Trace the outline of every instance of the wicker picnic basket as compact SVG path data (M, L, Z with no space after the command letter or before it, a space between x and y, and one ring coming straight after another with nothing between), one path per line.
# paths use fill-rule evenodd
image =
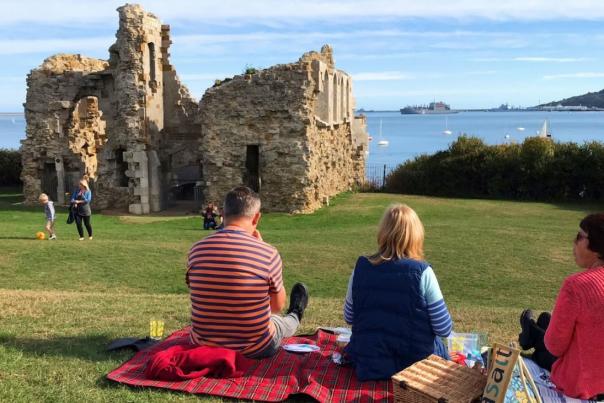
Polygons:
M481 398L487 380L486 376L477 371L443 359L435 355L431 355L425 359L416 363L402 371L392 376L395 402L414 403L469 403Z

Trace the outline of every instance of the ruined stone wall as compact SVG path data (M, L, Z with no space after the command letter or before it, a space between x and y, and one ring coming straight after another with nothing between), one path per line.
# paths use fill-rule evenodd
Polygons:
M309 127L309 156L308 185L304 191L307 196L303 211L313 211L321 206L329 203L329 199L339 193L350 190L359 184L358 166L353 158L357 152L350 138L350 123L345 123L331 128L322 128L314 126Z
M106 123L102 118L102 112L99 108L99 103L97 98L92 96L82 98L78 101L72 113L67 128L69 147L73 154L79 155L84 167L84 174L93 180L96 179L98 164L97 154L107 142L106 133Z
M356 174L355 181L355 185L362 184L365 180L365 167L366 157L369 152L369 141L368 137L366 116L362 114L354 117L351 123L353 146L353 161L354 171Z
M26 108L27 138L23 142L23 177L27 201L33 203L42 189L52 193L60 202L64 202L63 191L70 190L83 174L89 175L94 191L94 208L127 208L133 213L141 214L162 209L162 189L165 185L163 177L170 175L172 157L179 162L184 159L195 162L200 160L194 150L198 150L200 131L197 115L197 103L179 81L169 62L169 28L162 25L154 15L146 12L138 5L126 5L118 9L120 21L116 41L109 50L109 62L75 55L59 55L49 58L29 75ZM169 110L169 127L165 127L166 106ZM180 150L181 155L173 155Z
M199 118L199 104L191 95L187 87L182 84L174 68L169 62L169 55L168 50L171 43L169 27L165 24L162 28L162 65L164 89L164 128L161 139L160 151L160 159L163 170L163 185L166 190L164 197L167 199L172 195L168 192L175 187L184 184L197 183L201 178L201 158L199 149L200 145L201 129Z
M58 55L49 58L29 75L26 105L27 137L22 143L24 192L28 203L35 203L40 192L45 191L61 204L65 201L64 192L71 190L84 173L90 177L94 192L93 208L127 208L133 214L144 214L165 208L170 188L196 184L203 188L206 201L220 201L231 187L244 184L260 190L265 211L309 212L328 202L328 198L362 181L367 140L364 125L353 117L352 79L346 73L335 68L331 48L325 45L320 51L306 53L296 62L234 77L208 90L198 104L181 82L169 61L170 28L137 5L126 5L118 9L120 19L116 42L109 48L109 62L75 55Z
M314 90L314 95L307 109L312 111L307 133L309 169L307 173L309 185L305 187L306 201L303 211L312 211L329 202L329 198L341 192L353 189L361 184L364 178L365 160L367 146L365 126L354 124L354 99L352 93L352 78L344 72L336 69L331 48L327 45L322 48L320 53L312 52L303 55L302 60L310 65L312 80L310 84Z
M250 181L257 183L258 179L247 177L246 170L247 146L258 146L260 191L264 209L274 211L293 211L301 209L305 205L304 185L309 164L304 158L306 143L306 128L309 118L303 111L312 93L307 87L308 71L300 64L276 66L250 75L242 75L207 90L200 103L200 110L202 126L202 138L201 151L206 200L220 203L231 188L242 184L251 185Z
M26 139L21 142L23 168L21 176L24 186L26 203L35 203L39 194L43 191L49 192L58 203L65 203L64 193L69 191L85 170L96 171L96 162L84 157L81 152L70 147L70 138L74 139L73 122L75 108L81 98L91 95L96 97L95 106L99 125L105 125L105 121L100 118L104 106L106 114L111 114L111 106L106 100L104 89L104 81L101 74L108 66L107 62L78 55L56 55L46 59L40 67L31 71L27 78L28 91L26 96L25 117L27 122ZM102 147L104 140L99 139L95 146Z
M127 175L130 179L129 187L129 212L136 214L142 214L161 210L161 199L160 164L156 149L160 139L160 132L163 128L163 77L161 73L160 50L162 42L161 33L161 22L153 15L146 12L138 5L126 5L118 9L120 20L116 43L110 48L110 61L115 81L115 100L118 107L116 118L120 133L116 135L115 144L127 148L124 157L128 164Z
M249 146L258 145L259 159L260 192L264 209L269 211L310 212L327 202L331 196L351 188L363 179L365 154L360 152L353 140L351 124L353 103L350 76L335 70L330 47L324 47L320 53L312 52L305 54L296 64L280 65L249 75L238 76L206 91L200 104L202 127L202 153L206 200L220 202L228 190L237 185L255 185L245 161L249 159Z

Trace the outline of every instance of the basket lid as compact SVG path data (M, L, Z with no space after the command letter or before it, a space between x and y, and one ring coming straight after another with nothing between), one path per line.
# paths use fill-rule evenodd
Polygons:
M435 355L431 355L425 359L416 363L402 371L392 376L394 388L412 389L441 402L456 403L467 403L482 395L487 379L484 375L477 371L443 359Z

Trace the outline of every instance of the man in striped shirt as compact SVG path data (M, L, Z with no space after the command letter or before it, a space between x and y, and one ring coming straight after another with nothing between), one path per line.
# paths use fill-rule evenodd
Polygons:
M283 284L281 257L275 248L262 240L256 228L260 219L260 200L257 194L247 187L239 187L230 191L225 198L223 212L225 228L194 244L189 252L187 277L192 307L192 318L191 339L195 344L224 347L239 351L250 358L263 358L277 353L282 339L293 335L297 329L308 302L308 291L302 283L296 283L292 289L289 308L285 316L277 315L285 308L286 294Z

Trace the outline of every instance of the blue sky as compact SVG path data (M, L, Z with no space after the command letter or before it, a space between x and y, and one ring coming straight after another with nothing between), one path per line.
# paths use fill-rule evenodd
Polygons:
M153 1L138 2L172 27L171 62L197 100L214 80L240 74L247 64L258 68L295 61L307 50L319 50L324 43L333 45L336 66L352 75L357 107L368 109L397 109L408 104L428 103L434 99L448 102L455 108L491 107L504 103L526 106L604 89L604 1L586 0L508 0L499 5L492 1L461 0L383 1L291 1L279 0L261 1ZM3 60L0 69L0 111L21 111L26 89L25 78L28 72L54 53L76 53L106 59L117 29L118 17L115 9L124 3L120 1L55 0L51 1L5 0L0 20L0 54Z

